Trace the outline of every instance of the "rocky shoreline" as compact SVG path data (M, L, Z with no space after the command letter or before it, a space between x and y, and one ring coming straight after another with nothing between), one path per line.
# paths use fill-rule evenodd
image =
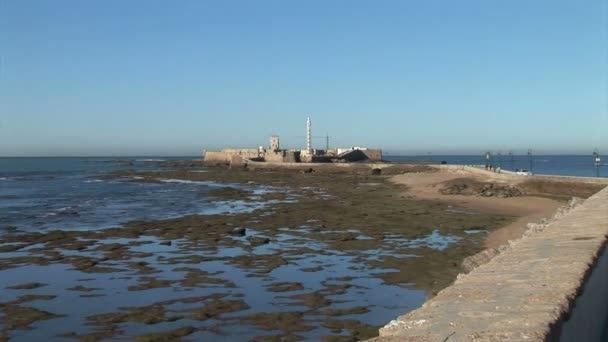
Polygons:
M374 307L350 300L357 292L366 293L364 283L376 278L383 285L423 291L431 296L455 280L463 259L482 250L485 234L510 222L510 217L459 212L440 202L414 200L403 194L408 188L389 182L392 175L414 172L435 172L423 166L404 166L383 170L381 175L373 174L368 166L311 170L265 168L259 169L233 169L210 167L201 172L195 167L153 172L122 171L106 175L106 179L142 182L157 182L164 179L219 182L235 186L216 189L204 195L224 201L266 201L270 206L252 212L226 215L194 215L165 220L131 222L121 227L92 231L56 231L41 233L6 232L0 238L0 273L26 267L60 267L82 275L61 290L44 279L36 280L40 286L28 290L24 283L19 291L13 300L0 304L5 317L18 311L23 319L5 324L0 335L10 336L15 330L29 329L34 322L56 318L69 313L47 311L26 304L56 300L54 296L63 296L66 291L78 293L81 300L107 297L110 293L99 282L102 277L109 282L124 281L126 294L171 289L171 296L149 300L145 305L123 307L90 315L86 318L89 329L64 332L63 337L86 340L132 335L133 325L164 326L171 329L136 336L142 340L178 339L184 336L208 336L225 334L225 328L237 322L271 334L256 336L253 340L298 340L321 326L326 333L318 337L327 340L356 340L373 337L379 325L364 323ZM295 309L256 310L247 294L240 291L243 279L259 279L275 300ZM276 190L257 195L238 188L239 184L272 186ZM317 274L323 277L318 287L312 288L301 281L307 274ZM223 270L204 265L219 265L243 273L245 278L235 279ZM292 275L277 279L281 269L289 269ZM190 296L202 288L205 294ZM348 270L336 272L343 264Z

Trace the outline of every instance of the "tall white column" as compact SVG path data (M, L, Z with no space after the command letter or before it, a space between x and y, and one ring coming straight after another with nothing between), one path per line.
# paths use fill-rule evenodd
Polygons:
M311 138L311 120L309 116L307 119L307 148L308 152L312 153Z

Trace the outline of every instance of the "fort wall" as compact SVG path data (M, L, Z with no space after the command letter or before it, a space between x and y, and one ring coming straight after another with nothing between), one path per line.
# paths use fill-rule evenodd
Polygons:
M237 157L242 160L246 159L259 158L259 151L256 149L224 149L220 152L214 151L206 151L204 155L204 161L211 163L229 163Z

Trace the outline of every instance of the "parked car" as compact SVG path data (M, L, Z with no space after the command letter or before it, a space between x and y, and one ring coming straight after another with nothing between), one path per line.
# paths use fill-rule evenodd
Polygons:
M533 174L529 171L525 169L516 169L516 172L514 172L518 175L521 175L526 176L531 175Z

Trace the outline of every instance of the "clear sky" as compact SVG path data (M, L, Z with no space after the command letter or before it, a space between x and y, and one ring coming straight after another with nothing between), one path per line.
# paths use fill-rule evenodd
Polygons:
M608 0L417 0L374 1L342 0L219 0L215 1L193 0L0 0L0 155L195 155L205 148L266 146L270 134L279 134L284 148L304 147L306 116L312 116L314 136L331 135L331 146L371 146L395 153L477 153L485 149L522 152L530 148L539 153L591 153L594 147L608 154ZM324 147L325 139L316 139L316 147Z

